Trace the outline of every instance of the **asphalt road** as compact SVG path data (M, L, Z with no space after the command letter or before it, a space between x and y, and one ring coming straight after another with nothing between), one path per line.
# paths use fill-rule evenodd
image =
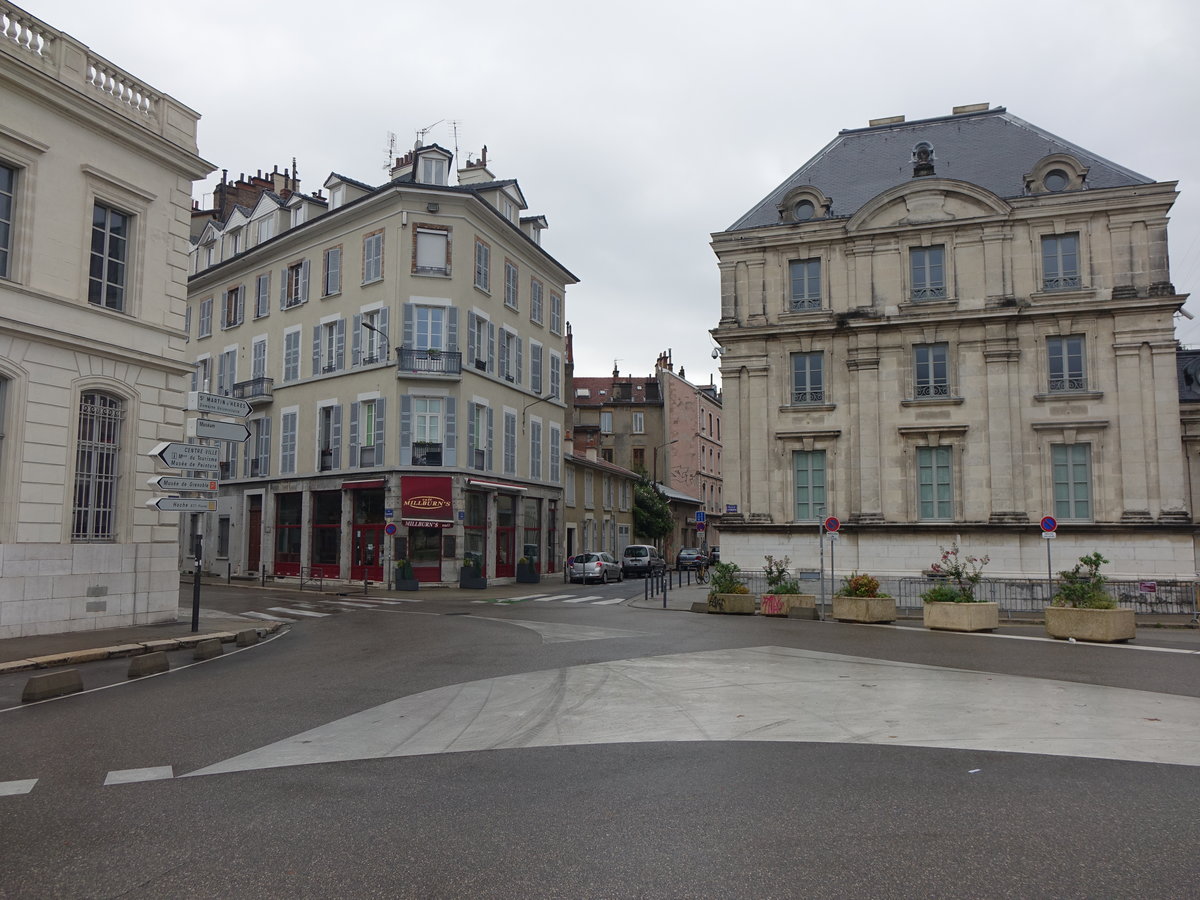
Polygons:
M186 669L0 713L0 897L25 897L1059 897L1195 897L1200 825L1200 661L1195 654L793 620L693 615L597 602L640 594L640 582L605 587L550 585L563 600L476 603L462 600L323 608L317 599L205 587L205 606L235 614L304 602L329 615L303 617L270 643Z

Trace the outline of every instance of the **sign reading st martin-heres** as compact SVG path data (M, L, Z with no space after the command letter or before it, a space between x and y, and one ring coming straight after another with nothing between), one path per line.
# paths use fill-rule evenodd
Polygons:
M165 465L173 469L204 471L219 469L219 451L217 447L170 442L164 442L157 445L148 455L157 458Z
M251 406L246 400L221 395L194 391L188 393L187 410L225 415L237 417L247 417L251 411Z

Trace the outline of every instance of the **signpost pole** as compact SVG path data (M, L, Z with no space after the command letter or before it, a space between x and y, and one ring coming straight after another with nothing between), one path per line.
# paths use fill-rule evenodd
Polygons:
M201 567L203 534L195 534L194 557L193 598L191 626L191 633L198 633L199 629L200 596L201 586Z
M1051 602L1053 595L1053 572L1051 550L1052 539L1056 537L1057 521L1053 516L1045 516L1040 520L1040 525L1047 552L1047 606Z
M823 523L819 528L820 559L819 566L820 570L821 602L820 616L822 620L826 618L825 611L826 590L824 564L824 537L825 533Z

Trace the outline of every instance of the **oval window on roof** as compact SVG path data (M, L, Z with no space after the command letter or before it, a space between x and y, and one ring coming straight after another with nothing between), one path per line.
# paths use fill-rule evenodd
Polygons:
M807 221L812 219L815 214L815 207L812 201L806 199L798 202L793 208L793 214L795 221Z
M1047 190L1051 192L1059 192L1064 190L1070 184L1070 179L1067 173L1060 169L1054 169L1047 173L1043 180L1044 185Z

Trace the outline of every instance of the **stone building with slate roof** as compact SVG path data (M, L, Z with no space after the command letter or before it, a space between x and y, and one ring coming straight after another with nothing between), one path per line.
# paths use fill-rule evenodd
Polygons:
M818 565L820 521L834 515L843 522L837 569L892 576L918 575L950 543L991 558L988 577L1045 577L1048 561L1039 521L1055 516L1054 568L1068 568L1078 556L1098 550L1113 562L1105 569L1113 576L1191 578L1196 574L1195 528L1182 428L1173 318L1186 299L1170 281L1166 228L1177 185L1140 175L1010 114L982 103L927 120L886 119L843 132L726 230L711 235L721 275L721 319L713 334L721 346L726 426L722 558L756 568L765 554L787 554L801 568Z

